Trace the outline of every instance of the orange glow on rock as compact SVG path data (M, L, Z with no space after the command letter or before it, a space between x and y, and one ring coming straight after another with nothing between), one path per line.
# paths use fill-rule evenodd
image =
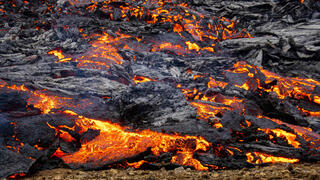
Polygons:
M26 176L26 174L24 173L17 173L8 177L9 179L13 179L20 178Z
M228 83L220 81L218 81L210 77L209 79L211 80L208 82L208 86L209 88L213 88L217 87L224 88L226 87Z
M205 77L202 75L193 75L193 80L196 80L198 78Z
M29 102L35 106L33 107L39 108L44 114L48 114L51 110L57 107L58 103L55 99L44 94L41 94L35 93L36 96L40 98L38 99L33 99L33 98L28 101Z
M120 18L125 21L130 21L130 18L134 18L145 21L146 23L153 24L163 24L168 23L172 24L172 31L178 34L180 37L185 38L182 34L182 32L188 33L192 36L194 40L193 42L185 41L188 50L195 50L198 52L201 50L211 52L215 52L214 46L216 42L227 39L240 38L251 38L250 34L244 30L240 31L235 30L235 21L222 17L209 17L197 12L190 11L187 3L182 3L178 4L172 1L153 0L151 1L143 1L138 5L134 5L130 3L125 3L118 7L121 13ZM186 53L185 47L177 44L175 45L168 42L162 42L151 50L154 51L159 51L172 48L177 54L181 55ZM95 3L87 7L88 11L92 12L99 8L106 11L110 14L110 19L114 21L113 13L114 7L110 5L113 1L102 1L102 7L98 7L96 1L92 1ZM212 41L208 47L200 47L196 41L206 41L208 40ZM81 2L73 0L74 1L69 0L71 5L75 6ZM212 19L217 24L208 23L207 19ZM157 8L152 9L148 8L151 4Z
M185 42L189 50L196 50L197 52L200 51L201 48L195 43L193 43L189 41Z
M65 58L65 56L63 54L61 49L57 50L53 50L48 52L48 54L49 54L53 55L57 57L59 62L63 62L71 60L71 58Z
M317 112L311 111L309 111L305 109L298 107L296 108L298 109L302 112L305 113L310 116L320 116L320 111L315 111Z
M65 141L68 142L76 141L68 132L61 130L60 129L61 134L60 132L60 138Z
M189 154L179 161L184 163L179 165L193 164L195 168L201 168L191 154L198 151L207 151L211 144L201 137L190 136L172 135L145 130L133 132L127 130L128 128L109 122L86 118L78 115L71 111L65 112L70 115L74 115L78 118L75 121L76 125L80 128L79 133L83 133L89 129L99 130L100 134L94 139L81 145L80 149L76 152L71 154L67 154L61 157L66 164L81 164L93 162L100 164L111 163L143 152L150 148L152 153L155 155L159 155L165 152L174 151L180 152L178 154Z
M177 33L181 36L183 35L179 34L183 31L183 27L179 24L176 23L173 28L173 31Z
M294 134L283 130L281 129L263 129L259 128L257 129L266 132L264 133L270 134L271 132L277 136L278 137L285 138L288 142L290 144L294 147L297 148L299 148L301 144L296 140L297 136L297 135Z
M299 162L299 159L290 158L274 156L265 153L259 152L253 152L255 153L248 152L247 154L246 152L247 159L248 157L247 162L255 164L270 163L294 163Z
M115 32L116 36L115 37L106 33L101 34L103 35L94 34L90 36L83 34L84 38L94 38L98 39L90 43L92 47L85 53L77 57L71 58L66 58L63 54L61 50L53 50L48 52L48 54L52 54L58 58L58 62L70 62L68 61L78 62L77 67L80 68L96 69L105 70L110 68L110 65L114 63L119 64L123 64L123 58L118 52L119 49L132 49L126 43L126 39L131 38L131 35L122 34L119 32Z
M312 129L295 125L289 124L281 121L277 119L270 118L263 116L259 116L256 118L259 118L264 119L262 118L268 119L280 125L285 125L289 127L294 130L294 132L303 138L310 144L307 145L311 148L318 150L320 150L320 135L316 133L312 132Z
M181 165L187 166L191 166L198 170L202 170L203 171L208 170L208 167L203 166L199 161L193 158L193 152L191 152L187 150L187 151L178 152L177 155L176 155L172 158L171 162L174 163Z
M133 80L136 84L142 83L145 82L156 81L158 81L147 77L134 75Z
M276 94L279 99L289 98L300 99L306 99L317 104L320 104L320 99L318 94L313 94L315 88L320 86L320 82L316 81L312 79L307 79L296 77L283 77L272 72L266 70L261 67L257 67L253 66L241 61L234 64L233 69L227 71L229 72L241 74L247 74L248 78L242 85L234 84L237 87L242 88L246 90L253 90L257 88L266 92L272 92ZM268 83L277 82L274 84L270 85L270 87L267 87ZM318 112L308 114L318 115Z
M43 114L47 114L53 109L58 108L64 106L66 101L69 100L71 100L71 98L61 97L50 95L48 94L46 90L41 90L43 91L36 90L34 91L30 90L23 85L18 86L16 85L12 85L10 86L5 83L1 83L0 81L0 87L4 88L4 87L9 89L23 92L27 92L29 95L29 99L27 99L28 104L40 109Z
M179 55L183 55L187 53L186 49L180 45L175 45L169 42L166 42L162 43L158 45L154 45L151 51L154 52L162 51L165 50L172 51Z
M59 133L59 137L66 142L69 142L76 141L69 133L61 129L63 128L68 129L74 131L74 128L72 128L65 126L61 126L55 127L51 125L47 122L46 124L51 128L55 130L56 132L56 137Z
M204 95L196 89L191 90L189 89L185 89L181 87L181 83L177 87L183 91L181 92L185 95L186 99L191 101L190 105L196 108L197 108L197 110L198 118L206 121L212 125L214 127L218 129L219 128L223 127L223 125L217 120L213 122L212 120L217 119L216 115L220 113L224 114L223 113L228 110L235 110L235 109L241 112L243 111L242 106L242 104L243 100L236 97L230 97L224 96L220 94L209 96ZM228 83L220 81L218 81L210 77L209 76L210 81L208 83L208 87L211 88L217 88L215 87L225 88L228 84ZM205 77L201 75L193 75L194 80L198 78L199 77ZM215 105L209 102L215 102L220 104ZM193 101L195 100L201 100L199 101ZM210 122L207 120L210 119Z
M199 117L197 118L207 121L210 117L214 119L214 118L218 113L223 112L227 110L231 110L231 107L225 107L223 106L219 107L210 105L205 103L199 102L191 102L190 105L196 108L197 108L197 113ZM213 123L213 125L215 128L219 128L223 127L221 123L218 121L217 121Z
M63 156L64 155L66 154L61 150L60 146L54 153L54 154L51 155L51 157L58 157L59 158Z
M235 85L235 86L246 90L250 90L250 88L248 84L244 83L244 84L240 86L241 85Z
M40 145L36 145L32 146L34 147L40 151L44 150L44 148L40 147L38 146Z
M144 160L139 160L141 161L131 163L127 162L126 161L127 166L132 167L137 169L141 167L140 166L146 163L150 163Z
M77 151L73 153L65 153L59 147L52 156L61 158L65 163L79 165L89 163L104 165L110 163L116 162L149 150L157 156L167 152L175 153L170 162L185 166L191 166L199 170L207 170L214 165L205 165L195 158L194 153L206 151L211 147L210 143L201 137L156 132L149 130L139 130L135 131L109 121L88 118L66 109L64 113L75 118L75 127L61 126L55 127L47 123L48 126L56 131L56 136L67 142L73 142L79 140L71 136L69 132L77 132L80 136L90 129L96 130L100 134L88 142L83 142ZM202 53L215 52L215 43L223 40L235 38L248 38L252 36L244 30L240 31L235 30L236 22L223 17L216 18L189 11L187 3L175 5L180 11L176 14L171 12L174 7L166 8L171 4L171 0L165 1L143 1L140 6L130 6L127 2L119 3L122 21L130 20L130 18L142 19L151 24L171 23L173 29L168 31L183 40L180 44L176 44L162 40L154 44L146 51L170 51L180 55L192 54L192 52ZM314 103L320 104L320 96L313 93L315 87L320 85L317 81L310 79L283 77L258 67L241 62L234 64L233 73L246 74L251 81L233 85L246 90L254 90L252 82L262 91L275 93L279 99L291 98L302 99L308 99ZM95 34L91 35L83 34L86 39L95 37L96 41L90 42L92 47L85 53L73 58L68 55L64 55L61 50L53 50L47 53L57 57L59 62L77 62L77 68L104 69L110 68L112 64L122 64L125 60L119 50L135 51L136 47L126 43L129 39L144 44L145 37L123 34L119 31L115 33L104 33L100 35ZM216 128L223 128L222 124L217 116L221 117L225 111L236 110L243 114L244 109L242 105L245 100L238 97L230 97L214 92L204 92L197 89L182 89L182 84L177 85L185 95L191 106L197 108L198 118L206 120L211 125ZM8 86L6 82L0 80L0 88L6 88L19 91L27 92L30 97L27 101L29 105L39 108L43 114L49 114L52 110L69 106L66 102L70 98L58 97L50 94L46 91L30 90L23 85L19 86L14 85ZM270 135L283 138L295 148L299 148L301 144L296 140L298 135L312 144L312 148L319 148L319 138L310 129L287 124L273 118L272 121L284 124L293 129L294 133L279 129L258 129ZM255 164L285 162L294 163L300 160L274 156L260 152L246 153L249 162ZM224 88L231 84L209 77L208 88ZM133 80L136 84L158 80L142 76L134 75ZM87 11L93 12L101 6L95 1L91 1L92 5L86 7ZM149 162L143 160L126 164L131 167L138 168L142 165ZM107 6L115 1L103 1L101 10L106 9L112 11L113 6ZM300 107L300 111L307 113L312 116L317 116L320 112L311 112ZM155 5L153 9L147 9L143 6L149 3ZM253 124L246 119L243 128L249 127ZM193 81L208 75L193 75ZM230 156L235 152L222 146ZM204 18L219 22L218 24L208 23ZM69 0L70 4L75 5L80 2L76 0ZM264 82L257 76L261 73L265 76ZM269 89L264 85L277 81ZM190 39L186 40L185 34L189 35ZM110 13L110 19L116 18ZM40 146L36 145L34 147L41 150ZM241 152L240 148L232 148ZM148 16L148 20L143 19Z
M244 121L246 122L248 127L250 127L252 123L250 121L246 120Z

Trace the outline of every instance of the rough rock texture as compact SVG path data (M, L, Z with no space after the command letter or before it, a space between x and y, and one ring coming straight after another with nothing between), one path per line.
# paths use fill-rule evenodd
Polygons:
M192 19L205 15L201 22L209 28L207 23L224 27L228 26L228 22L216 17L225 17L236 21L234 37L224 38L225 34L219 32L214 48L215 53L193 50L189 52L178 46L161 48L160 42L173 43L185 47L187 40L207 47L209 40L201 41L199 36L185 31L180 35L172 30L173 23L145 23L151 18L146 15L132 15L127 19L123 19L119 6L143 7L147 10L155 10L157 5L144 4L134 1L113 2L110 6L112 10L104 8L103 0L97 0L97 5L85 0L72 6L73 0L48 0L44 3L37 1L0 1L0 101L0 177L5 177L17 173L27 173L39 170L66 166L61 159L51 157L58 150L71 154L80 149L83 142L92 140L99 135L100 131L90 129L82 133L78 133L80 127L73 128L76 118L65 115L63 110L72 110L80 116L102 120L108 119L113 122L136 129L150 129L154 131L187 135L202 136L213 145L205 152L196 152L192 154L200 163L232 169L255 166L247 161L247 154L256 151L314 162L320 159L319 150L311 145L319 143L320 121L319 116L312 117L299 111L296 106L302 105L316 112L320 111L319 104L309 102L313 96L320 95L319 87L313 89L312 96L296 99L287 97L283 99L277 98L276 94L264 92L256 86L252 92L230 85L246 81L247 76L225 71L237 62L245 60L253 66L251 75L263 82L264 77L257 66L288 77L312 78L319 81L320 63L320 1L315 0L295 1L286 0L280 1L268 0L244 1L200 0L187 1ZM143 178L158 178L160 173L176 177L204 178L227 177L228 171L215 173L185 171L181 168L173 171L151 171L152 175ZM117 178L123 177L127 172L138 177L146 171L127 171L109 170L101 173L76 171L75 175L59 175L55 178L101 178L112 174L121 173ZM179 165L172 163L167 165L178 150L161 154L158 159L148 150L137 158L151 161L156 160L149 168L174 167ZM284 138L274 136L270 141L270 135L260 130L261 128L280 129L298 136L300 147L296 148ZM204 118L191 103L197 103L209 107L217 107L228 110L214 114L214 118ZM297 166L296 171L286 170L274 176L279 177L287 176L300 178L317 178L318 174L311 172L304 173ZM45 101L56 100L57 105L50 109L44 109L29 100L34 96L41 99L40 93L49 97ZM212 79L232 83L225 88L218 87L208 88L208 82ZM225 96L245 99L235 106L224 104ZM58 63L58 58L47 52L53 50L61 51L69 59ZM167 7L170 15L177 15L187 7ZM153 81L137 84L132 80L137 76L146 76ZM105 168L103 162L98 165L89 161L90 169ZM124 162L138 157L134 156L123 159L116 159L112 162ZM70 142L63 138L62 131L75 139ZM213 102L202 100L204 96L217 98ZM254 38L241 38L247 30ZM264 87L276 85L278 81L264 83ZM246 174L246 169L235 173L234 177ZM45 173L74 172L62 169ZM18 92L12 88L24 84L23 88ZM212 127L219 121L223 127L219 128ZM108 37L102 41L98 40L102 34ZM102 51L96 51L98 45L105 47ZM278 123L269 118L277 118L283 122ZM190 89L189 93L183 94L184 89ZM301 130L303 135L296 133L296 129ZM232 151L221 147L233 147ZM267 173L258 177L270 177ZM123 38L120 33L131 36ZM114 58L120 62L113 64ZM270 171L267 167L262 173ZM104 58L99 55L111 55ZM117 54L112 54L114 47Z
M289 165L283 164L285 165L274 165L266 167L258 167L250 169L245 168L240 170L228 170L209 172L194 171L190 169L178 168L171 170L148 171L142 170L135 170L131 169L123 170L114 169L98 171L84 171L64 169L47 170L39 172L30 177L24 178L27 179L34 180L43 179L47 180L56 179L100 179L104 178L111 179L141 179L145 180L150 179L154 180L171 179L241 179L303 179L314 180L320 178L320 169L319 164L293 164L295 165L287 164Z

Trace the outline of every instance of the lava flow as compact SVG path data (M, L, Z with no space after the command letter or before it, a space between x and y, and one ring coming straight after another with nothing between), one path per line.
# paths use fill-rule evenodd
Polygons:
M253 152L255 153L248 152L246 154L248 158L248 162L257 164L266 163L295 163L300 161L297 159L286 158L282 157L278 157L259 152Z
M66 164L72 164L76 166L81 166L81 164L86 164L91 163L103 165L107 164L111 164L118 161L144 152L151 148L152 154L158 156L166 152L176 151L177 153L173 158L171 162L186 166L192 166L196 169L201 170L207 170L208 168L204 166L197 160L193 158L193 153L199 151L207 151L211 144L201 137L188 136L172 135L145 130L133 132L130 132L128 128L120 126L121 125L111 123L107 121L103 121L86 118L68 110L63 113L65 113L71 116L76 116L76 125L80 128L79 133L81 134L90 129L98 130L101 133L91 141L83 143L76 153L60 155ZM186 154L190 154L187 157Z
M23 85L18 86L13 84L14 85L9 85L5 82L4 81L0 81L0 88L7 88L7 89L21 92L25 92L29 95L29 99L27 100L28 104L33 106L36 108L40 109L41 111L42 112L46 114L50 112L51 110L55 108L59 108L65 105L65 103L72 98L54 96L47 93L46 90L39 91L39 90L34 91L30 90Z
M312 103L318 104L318 94L314 94L314 89L320 87L317 81L310 79L296 78L282 77L276 74L255 66L242 62L236 62L232 69L226 71L226 76L230 82L222 82L209 77L208 88L215 88L224 89L228 86L232 86L246 90L256 91L261 90L270 93L275 93L280 100L287 98L300 99L304 99ZM225 96L219 93L207 94L196 89L190 90L182 87L180 83L176 86L181 89L187 100L190 101L190 105L197 108L198 118L206 121L216 128L223 128L220 117L228 111L235 111L241 114L245 115L249 112L246 108L246 99L235 97L231 97ZM310 129L289 124L276 119L265 117L257 111L255 113L261 121L270 120L280 125L284 125L290 127L293 131L289 131L277 128L273 129L258 128L257 131L262 131L268 135L270 142L277 143L276 137L282 139L289 145L295 148L301 148L301 143L298 139L298 136L302 137L307 143L309 147L313 149L319 149L320 145L320 137ZM260 152L247 152L246 155L248 159L248 162L257 164L264 163L270 163L287 162L291 163L300 161L298 160L300 159L283 157ZM252 126L252 122L245 120L244 125L240 125L244 128ZM236 74L241 74L236 78L228 78L228 76L235 77L228 74L230 72ZM193 80L205 76L199 75L193 75ZM309 116L312 116L319 112L308 113ZM302 110L298 106L296 110ZM301 111L302 115L306 111Z
M13 55L0 56L6 58L0 65L0 152L11 157L8 161L23 165L4 175L13 178L26 175L34 168L42 169L57 168L63 165L71 168L96 169L123 167L154 169L184 167L201 170L229 169L251 167L267 163L284 163L313 162L320 159L320 126L318 122L320 115L320 82L313 79L297 77L286 77L243 61L235 61L231 54L224 55L225 51L220 48L231 47L243 40L252 43L257 40L240 38L253 38L247 30L240 27L242 22L259 15L251 15L239 20L236 15L223 14L231 18L215 16L221 12L208 6L203 9L201 3L178 0L123 0L73 0L53 2L42 0L41 8L33 1L17 1L11 0L7 9L0 9L0 14L4 13L11 21L2 27L12 33L1 37L3 42L15 42L2 47L4 51L13 52ZM17 13L19 18L28 15L32 16L30 32L26 22L9 29ZM29 39L27 44L20 47L21 42L30 34L37 36ZM40 49L23 52L29 44ZM41 47L48 39L53 41L45 48ZM306 6L307 1L294 2L301 6ZM19 46L11 51L11 46ZM255 29L257 25L252 25L251 30Z
M136 84L142 83L143 82L155 81L157 80L152 79L147 77L134 75L133 80Z
M65 109L64 113L70 116L76 117L75 123L76 127L71 128L66 126L55 127L47 123L50 128L55 129L57 135L63 140L67 142L76 141L67 131L61 129L67 129L74 132L76 128L79 135L80 135L86 132L90 129L99 131L99 135L92 140L82 144L80 149L76 153L67 154L58 149L54 156L59 157L64 160L65 163L80 166L83 164L93 163L97 165L111 164L120 160L122 160L144 152L150 149L153 155L159 156L164 153L176 151L176 155L173 156L172 163L174 163L186 166L191 166L199 170L208 170L208 167L203 166L197 159L193 158L193 153L207 151L211 144L201 137L189 136L173 135L155 132L149 130L145 130L133 132L129 131L129 127L123 127L118 124L111 123L107 121L95 120L78 115L74 112ZM67 103L68 98L62 98L51 96L47 96L38 92L28 90L25 86L8 86L2 80L1 87L6 88L16 91L20 91L30 93L31 98L27 101L33 106L41 109L43 114L47 114L54 108L58 108L62 106L59 102L64 100L63 104ZM38 97L38 101L31 100ZM20 146L24 145L22 142Z
M80 68L98 69L102 70L109 69L111 64L115 63L118 64L123 64L123 59L119 53L118 54L118 49L126 49L125 39L132 37L129 35L125 35L120 33L116 33L118 37L113 37L105 32L104 35L100 35L94 34L89 38L98 37L97 40L92 43L92 48L86 53L76 57L72 58L71 57L65 58L65 56L61 50L52 50L47 53L57 57L60 63L73 61L78 63L76 67Z
M240 78L231 80L234 85L243 89L248 90L255 91L259 90L270 93L275 93L279 99L291 98L301 100L305 100L313 102L316 104L320 104L320 94L316 93L316 89L320 87L320 82L316 81L312 79L305 79L297 77L282 77L276 74L269 71L265 70L260 67L256 67L248 64L245 62L237 62L230 71L229 69L227 73L232 73L237 74L240 76L247 76L242 79ZM297 108L305 113L308 113L308 115L318 115L318 112L309 111L300 107Z
M188 5L184 3L176 4L170 1L162 0L156 1L145 1L138 5L134 5L135 1L129 3L127 2L118 7L114 6L112 1L90 1L93 3L85 10L93 12L99 9L106 12L110 15L109 19L114 21L113 12L121 12L121 19L128 22L132 18L136 18L149 24L174 24L172 29L168 32L175 32L175 38L184 43L172 43L172 39L162 38L158 40L153 37L147 36L140 36L125 34L118 29L116 33L109 33L105 32L101 35L95 34L89 35L82 32L83 37L92 39L96 38L97 40L91 42L92 48L85 53L72 58L65 58L65 55L59 50L53 50L48 53L57 57L59 62L67 62L71 61L78 62L77 67L84 68L105 70L109 68L111 63L122 64L125 59L119 54L118 50L130 50L139 52L144 51L149 51L153 52L162 51L168 51L173 52L178 55L199 54L202 52L216 53L216 43L227 39L244 38L250 38L251 35L243 29L239 30L234 21L223 17L208 17L200 13L188 9ZM159 7L155 9L149 10L149 3ZM68 1L74 6L81 2L75 1Z

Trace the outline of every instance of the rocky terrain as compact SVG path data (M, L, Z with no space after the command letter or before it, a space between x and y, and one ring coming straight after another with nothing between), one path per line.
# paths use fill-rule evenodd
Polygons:
M29 177L23 178L30 180L44 180L77 179L122 179L145 180L163 180L167 179L170 180L177 179L181 180L188 179L297 179L316 180L320 178L320 164L314 164L277 164L265 167L246 168L238 170L225 170L209 172L195 171L187 168L187 169L180 167L173 170L165 170L163 169L156 171L137 170L131 169L122 170L118 169L113 169L97 171L85 171L65 169L61 169L49 170L41 171Z

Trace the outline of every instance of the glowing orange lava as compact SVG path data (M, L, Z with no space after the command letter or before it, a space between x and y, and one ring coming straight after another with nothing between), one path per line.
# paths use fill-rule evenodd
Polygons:
M297 99L301 99L310 101L320 105L320 99L318 94L314 94L315 87L320 87L320 82L316 81L312 79L307 79L296 77L283 77L281 76L266 70L261 67L258 67L250 65L245 62L241 61L236 63L231 70L227 71L238 74L246 74L248 77L243 84L233 84L236 86L243 89L247 90L251 90L255 91L257 88L266 92L272 92L276 94L279 99L292 98ZM310 113L308 115L316 115L320 114L317 112L309 112L298 107L301 111Z
M63 54L61 49L57 50L53 50L48 52L48 54L50 54L56 56L58 58L59 62L62 62L71 60L71 58L65 58L65 56Z
M144 82L157 81L153 79L147 77L134 75L133 80L136 84L138 84Z
M137 169L141 167L140 166L146 163L150 163L144 160L142 160L140 161L131 163L127 162L127 164L126 162L127 166L132 167Z
M102 35L94 34L89 37L98 39L90 43L92 47L85 53L77 57L71 58L65 58L61 50L53 50L47 53L53 55L57 57L59 62L70 62L68 61L78 62L77 67L81 68L96 69L105 70L110 68L110 65L114 63L119 64L123 64L123 58L118 52L119 49L131 49L125 43L125 39L132 37L129 35L121 34L120 32L116 32L116 37L112 36L107 33L103 33ZM86 38L90 38L85 35L84 36Z
M118 1L108 0L104 1L90 0L91 4L84 9L93 13L97 8L112 20L129 21L133 19L143 21L149 25L155 25L170 24L168 32L173 34L181 41L176 44L173 40L169 42L161 38L151 41L147 37L121 33L120 28L116 33L106 32L99 34L84 34L82 29L78 30L86 38L95 39L87 52L77 56L66 55L59 49L49 51L48 54L56 56L59 63L76 62L78 68L83 68L105 70L109 69L112 65L121 64L130 60L123 57L119 51L140 51L151 52L168 51L183 56L196 54L212 53L216 52L216 43L227 39L242 38L251 38L251 36L245 29L239 30L235 21L222 17L209 17L204 14L190 10L188 4L184 3L176 4L171 0L144 0L138 5L132 5L128 2L121 2L117 9L121 13L118 18L112 13L116 10L113 4ZM80 115L70 110L63 110L64 114L73 118L75 123L73 127L61 125L56 127L47 122L48 126L55 130L56 136L66 142L76 142L79 137L73 137L71 132L81 136L89 130L95 130L100 133L92 140L84 141L76 152L70 153L63 152L60 146L52 156L61 158L65 163L80 166L84 164L106 165L126 159L147 151L157 156L167 152L173 152L171 163L187 166L191 166L198 170L208 170L216 166L203 164L193 156L196 152L207 152L212 145L202 137L162 133L149 130L134 130L106 120L91 119ZM320 95L314 93L315 88L320 86L320 82L310 79L284 77L244 62L237 62L229 72L248 76L242 84L222 82L210 77L207 87L221 90L232 85L250 91L259 90L270 93L274 93L280 99L290 98L308 100L320 106ZM206 121L215 128L223 128L222 124L217 116L222 116L226 111L233 110L245 115L244 102L243 98L226 96L219 93L206 93L195 88L182 88L181 83L178 86L189 102L191 106L197 108L198 118ZM25 92L29 94L28 106L32 105L41 110L42 114L52 113L54 109L65 108L72 106L67 102L73 98L60 97L49 94L46 90L31 90L24 86L9 85L0 79L0 88L6 88L12 90ZM313 149L320 149L320 136L309 129L288 124L276 119L259 116L257 118L270 120L279 124L288 126L294 132L288 132L282 129L257 129L268 134L271 140L275 137L284 139L295 148L301 148L301 143L297 140L298 135L305 139ZM261 152L246 152L247 162L255 164L284 162L289 163L299 162L299 159L275 156ZM237 147L227 147L220 145L217 150L225 149L226 154L233 156L235 151L244 152ZM132 80L137 84L157 80L142 76L135 75ZM128 166L138 168L149 161L142 160L137 162L130 163L126 162ZM320 112L314 112L298 107L296 108L310 116L319 116ZM207 75L195 74L191 77L195 80L208 77ZM78 0L68 0L70 4L75 6L83 3ZM243 128L250 127L253 123L245 119ZM135 43L148 48L140 50ZM14 149L19 152L19 147L6 147ZM20 145L25 145L13 136ZM38 150L42 150L40 146L34 145ZM52 11L53 7L49 7L48 11ZM105 99L111 98L105 95ZM134 42L133 45L127 42ZM302 4L305 0L300 0ZM151 3L153 8L149 8ZM0 12L5 12L1 8Z
M20 178L26 176L26 174L24 173L17 173L8 177L9 179L13 179Z
M150 50L154 52L168 50L180 55L185 55L194 51L200 54L203 51L214 53L216 43L225 39L242 38L251 38L250 34L244 30L238 31L237 30L235 21L222 17L208 17L200 13L189 10L188 5L185 3L178 4L170 0L146 0L140 2L140 5L134 5L135 3L126 2L119 6L121 13L121 19L129 22L132 17L137 18L149 24L174 24L171 31L178 34L183 39L181 44L175 44L171 42L162 41L155 43L154 41ZM98 37L96 41L91 42L92 48L86 53L78 57L70 58L66 58L61 51L55 50L48 52L56 56L57 56L60 62L74 61L79 62L77 67L95 69L108 69L112 63L122 64L124 60L118 52L119 49L137 50L137 46L131 46L126 43L126 39L136 40L141 43L141 41L144 37L140 38L129 35L123 34L118 31L115 36L104 32L102 36L96 34L88 36L87 34L82 34L86 38ZM112 4L113 0L105 1L97 1L91 0L91 5L86 8L88 11L93 12L98 8L103 11L108 12L111 20L115 20L112 12L116 10ZM81 5L82 1L73 0L69 0L69 3L74 6ZM193 37L188 40L185 40L183 33L188 33ZM151 4L158 8L150 9L146 8ZM204 42L208 42L207 45L200 45L199 41ZM98 6L98 2L102 3L102 7ZM208 21L209 19L213 21Z
M228 85L228 83L220 81L218 81L210 77L209 79L211 80L208 82L208 88L213 88L217 87L224 88Z
M255 152L253 153L249 152L247 153L246 154L247 158L248 158L247 162L255 164L270 163L294 163L299 162L299 159L290 158L275 156L270 155L265 153L259 152Z
M30 90L23 85L18 86L16 85L8 85L4 82L2 83L0 83L0 88L7 88L12 90L25 92L29 94L29 98L27 101L29 105L32 105L37 108L41 110L41 112L45 114L49 113L52 109L59 108L65 105L65 103L67 100L71 100L71 98L61 97L51 95L47 94L47 92L46 90L38 91L39 90L34 91Z
M257 129L266 132L264 133L270 134L271 132L277 136L278 137L285 138L288 142L288 143L292 145L293 147L298 148L300 147L301 143L296 140L297 136L297 135L294 134L281 129L263 129L259 128Z
M91 163L103 164L115 162L122 159L127 158L145 151L149 148L151 148L151 152L155 155L159 155L165 152L173 151L177 151L177 158L171 160L178 164L192 166L200 170L208 169L202 165L199 161L193 158L193 152L202 151L207 151L211 144L201 137L189 136L172 135L145 130L133 132L129 131L127 127L123 127L119 125L107 121L103 121L92 119L77 115L77 114L71 111L63 111L67 114L77 117L76 121L76 125L80 128L79 133L81 134L89 129L99 130L100 134L94 139L81 145L81 147L77 152L70 154L66 154L61 157L65 163L72 164L78 164Z
M313 149L320 150L320 135L316 133L312 132L312 129L295 125L294 125L287 123L281 121L277 119L265 117L266 116L260 116L256 117L262 119L268 119L280 125L285 125L289 127L294 130L295 133L302 137L309 143L308 146Z
M191 101L190 105L196 108L197 108L197 110L198 118L206 121L216 128L220 128L223 127L221 123L215 118L217 114L223 114L225 111L230 110L237 110L241 112L243 111L243 109L242 104L243 100L236 97L230 97L219 94L212 95L210 96L204 95L196 89L191 90L187 89L181 88L181 85L176 86L183 91L181 92L185 95L187 100ZM210 77L210 81L208 82L208 86L209 88L213 88L217 87L224 88L227 86L227 83L225 82L218 81ZM199 77L204 77L200 75L195 75L194 74L193 79L195 79ZM212 102L217 103L216 105L209 102ZM194 101L196 100L201 100L199 101ZM207 120L210 119L210 122Z

